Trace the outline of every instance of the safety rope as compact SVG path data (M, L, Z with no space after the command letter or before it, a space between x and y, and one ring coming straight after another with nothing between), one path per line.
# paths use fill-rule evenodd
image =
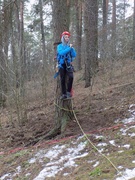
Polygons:
M73 112L73 110L71 109L72 110L64 108L59 106L59 105L54 102L55 107L56 106L61 110L68 111L69 112ZM65 101L70 100L68 98L63 101ZM70 99L71 101L71 98Z
M104 154L98 150L98 149L92 142L88 137L89 136L85 133L78 120L75 112L73 108L73 102L71 99L72 105L72 111L76 121L80 129L84 136L93 147L96 151L106 159L108 159L106 160L110 162L110 163L118 173L122 176L123 176L124 179L126 180L126 179L123 175L118 169L112 161Z
M119 174L120 175L126 180L127 180L124 176L118 169L112 161L104 154L98 150L98 149L92 142L88 137L89 136L85 133L78 120L74 109L73 108L73 100L71 99L72 110L71 110L64 108L60 107L58 104L54 103L56 106L62 110L68 111L72 111L77 124L78 124L79 127L81 131L84 136L95 150L109 162ZM5 154L14 153L17 152L17 151L27 149L25 148L17 148L13 150L12 150ZM4 152L0 152L0 155L4 155L5 153ZM50 142L45 142L45 144L53 144ZM60 141L56 140L54 140L56 141L52 140L56 143ZM113 129L111 128L113 127L109 128L107 129ZM67 138L64 138L65 140L69 138ZM71 137L70 138L75 137L73 136ZM38 145L34 146L37 147L37 146Z
M89 136L85 133L78 120L74 109L73 108L73 100L71 99L72 110L67 109L65 108L60 107L58 104L54 103L59 109L71 112L72 111L75 119L81 131L84 136L96 151L106 159L108 160L106 161L110 161L109 162L120 175L122 175L125 180L127 179L123 176L123 175L118 169L112 161L104 154L98 150L98 149L92 142L88 137Z

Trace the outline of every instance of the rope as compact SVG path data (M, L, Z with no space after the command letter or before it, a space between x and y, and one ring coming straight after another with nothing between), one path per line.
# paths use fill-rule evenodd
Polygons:
M106 159L108 160L106 161L110 161L109 162L120 175L123 176L124 179L127 180L123 175L118 169L115 165L108 157L98 150L98 149L92 142L88 137L88 136L84 131L79 122L75 113L75 110L73 108L73 102L71 98L71 100L72 110L70 110L63 108L59 106L55 103L54 104L59 108L62 110L68 111L72 111L76 121L78 125L84 136L96 151L102 156ZM24 150L26 148L17 148L13 150L11 150L7 153L5 154L13 153L14 153L20 150ZM0 152L0 155L4 155L5 153L4 152ZM45 142L45 144L53 144L50 142ZM55 140L55 141L53 140L56 144L58 141L59 140ZM69 138L75 137L73 136ZM109 127L108 129L110 129ZM67 139L66 137L65 139ZM35 147L37 147L36 145Z
M89 136L85 133L78 120L74 109L73 108L73 102L71 98L71 100L72 110L66 109L59 106L57 105L59 104L54 103L59 109L67 111L72 111L76 121L80 129L84 136L93 147L98 153L106 159L108 160L106 161L110 161L109 162L120 175L123 176L122 174L115 165L108 157L98 150L98 149L92 142L88 137ZM124 176L123 178L126 180L126 179Z
M55 107L56 106L61 110L68 111L69 112L73 112L73 110L71 109L72 110L64 108L59 106L59 105L54 102ZM69 99L64 99L67 100Z
M77 123L84 136L93 147L94 149L106 159L108 159L106 160L110 162L110 163L118 173L122 176L123 176L122 174L115 165L108 157L98 150L98 149L92 142L88 137L87 135L82 128L78 120L74 110L73 110L72 111L74 116ZM72 109L73 109L73 101L71 99L72 105ZM126 178L124 177L123 178L126 180Z
M72 110L71 110L64 108L60 107L58 104L54 103L59 109L71 112L72 111L76 121L80 129L84 136L96 151L108 161L114 168L118 173L119 174L126 180L126 179L123 175L118 169L112 161L104 154L98 150L98 149L92 142L88 137L89 136L85 133L78 120L74 109L73 108L73 100L71 99ZM107 128L110 129L112 128Z

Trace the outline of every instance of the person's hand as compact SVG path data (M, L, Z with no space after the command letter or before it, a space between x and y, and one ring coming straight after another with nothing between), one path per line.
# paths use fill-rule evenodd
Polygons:
M70 47L74 46L72 45L74 44L70 44Z

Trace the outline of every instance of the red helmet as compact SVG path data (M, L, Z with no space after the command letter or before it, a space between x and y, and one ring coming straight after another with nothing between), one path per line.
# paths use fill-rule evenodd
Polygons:
M68 35L70 38L70 33L68 31L64 31L61 35L61 37L64 35Z

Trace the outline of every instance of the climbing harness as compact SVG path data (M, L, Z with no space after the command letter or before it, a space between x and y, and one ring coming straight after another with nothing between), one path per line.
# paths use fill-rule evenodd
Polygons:
M72 57L70 53L69 53L65 56L62 55L60 56L59 57L58 56L58 53L57 56L56 56L57 58L56 59L58 60L58 64L59 64L59 60L58 59L60 58L63 58L64 60L64 62L66 66L66 71L69 72L75 72L73 65L68 63L69 62L67 62L69 55L72 63ZM54 75L54 79L58 77L59 73L59 69L62 68L63 68L61 64L61 68L60 66L58 70Z

